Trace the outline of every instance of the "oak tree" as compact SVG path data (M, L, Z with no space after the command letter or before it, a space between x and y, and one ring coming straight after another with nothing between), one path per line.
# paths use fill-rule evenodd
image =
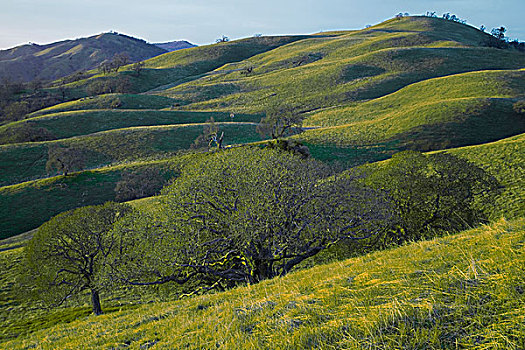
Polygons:
M157 211L156 216L132 215L118 225L127 242L135 242L124 255L120 255L113 265L125 282L132 284L157 284L169 282L185 283L198 280L226 287L239 282L257 283L262 280L286 274L299 264L341 240L364 240L376 234L391 215L390 206L380 191L371 190L351 177L332 177L325 165L311 159L304 160L287 152L271 149L242 148L213 153L185 167L180 177L163 190L163 207Z
M398 219L393 221L398 226L388 239L398 242L433 237L437 233L458 231L472 226L486 219L486 213L482 210L491 200L500 187L496 179L482 169L467 161L447 153L442 153L426 155L413 151L406 151L394 155L392 159L378 167L372 167L372 172L366 175L366 182L374 187L386 190L395 206Z
M58 145L50 145L48 148L48 159L46 163L46 171L50 173L55 170L62 174L66 176L72 171L81 169L85 166L86 156L85 152L83 149L71 146L67 147L62 146Z
M101 314L100 292L105 288L102 276L104 262L107 256L115 250L118 245L124 243L110 230L113 224L131 210L130 206L109 202L103 205L84 207L62 213L54 217L39 228L32 239L24 250L26 279L32 282L36 294L52 306L60 305L70 298L79 295L86 290L90 292L93 313L97 315Z

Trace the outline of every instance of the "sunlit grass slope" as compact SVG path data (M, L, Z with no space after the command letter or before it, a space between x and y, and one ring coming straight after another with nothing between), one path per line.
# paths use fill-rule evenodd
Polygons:
M419 243L327 265L319 266L255 285L237 288L227 292L190 298L179 301L144 305L135 309L118 311L100 316L82 316L70 323L57 325L2 344L4 348L15 349L31 348L48 349L103 349L124 347L135 349L204 349L217 348L240 349L297 349L320 348L343 349L450 348L497 349L522 349L525 345L524 315L525 311L525 223L524 219L510 222L503 221L456 235Z
M57 139L83 135L109 130L140 126L150 126L199 123L204 123L212 117L217 122L260 122L261 115L236 114L234 118L230 118L230 113L224 112L202 112L161 110L117 109L106 109L104 110L84 110L63 112L48 114L39 117L35 117L8 124L0 127L0 143L14 143L17 137L29 128L37 129L44 128Z
M0 185L7 185L42 177L47 176L45 167L48 157L48 146L61 146L82 149L85 156L85 169L94 168L116 162L130 161L145 158L154 158L170 156L183 149L188 149L196 138L202 133L204 124L191 123L191 124L168 125L119 129L102 132L55 141L13 144L0 146L0 164L2 164L2 173L0 173ZM224 145L244 143L261 140L256 131L255 123L229 122L230 123L216 123L224 133Z
M172 99L162 96L158 96L135 94L104 94L58 104L35 112L30 114L29 117L39 116L45 114L53 114L66 111L86 110L109 109L158 109L170 107L177 102Z
M296 36L281 36L255 37L175 51L158 56L151 60L146 60L144 68L138 76L131 70L131 65L123 68L117 73L112 73L104 76L99 74L84 80L78 81L67 85L69 94L82 96L81 90L85 90L88 85L96 80L112 79L117 75L128 79L134 92L143 92L169 84L170 86L195 79L203 74L218 68L227 63L240 61L291 42L307 37L303 35Z
M409 148L424 151L485 143L521 133L525 131L525 119L513 110L513 104L519 99L525 97L525 70L512 70L510 71L484 71L467 73L432 79L410 85L392 94L376 99L339 108L335 108L311 114L307 118L305 124L311 127L321 127L309 130L297 137L316 146L365 147L379 148L386 156L395 151Z
M418 110L425 106L437 105L442 102L451 101L467 101L471 99L480 99L493 98L502 99L507 98L511 99L525 97L525 70L492 70L465 73L430 79L409 85L389 95L361 103L355 103L346 107L332 108L320 112L312 113L306 118L305 126L335 126L358 122L389 119L405 114L409 114L412 120L416 115Z
M251 112L264 112L270 105L286 103L303 112L376 98L392 93L410 84L432 78L473 71L492 69L518 69L525 66L525 55L516 51L489 48L482 46L487 34L469 26L437 18L417 17L408 17L391 21L375 27L336 36L312 37L285 45L240 62L228 64L200 78L156 93L182 101L187 109L207 109L211 108Z

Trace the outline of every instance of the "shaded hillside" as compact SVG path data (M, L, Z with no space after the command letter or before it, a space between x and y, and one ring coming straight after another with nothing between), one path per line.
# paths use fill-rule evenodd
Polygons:
M465 159L484 169L495 177L503 187L503 192L493 199L492 206L484 209L491 220L496 220L502 217L509 218L516 218L525 217L525 206L523 202L525 197L525 134L478 146L470 146L448 150L447 152Z
M31 181L11 186L0 187L0 239L8 237L28 231L38 227L53 216L67 210L87 205L99 204L117 199L115 189L118 182L122 180L125 173L141 171L145 169L155 169L172 176L176 175L186 158L182 156L159 161L139 162L74 173L69 176L57 176L40 180Z
M136 94L123 94L113 93L111 94L105 94L83 98L63 103L60 103L50 107L42 109L28 115L27 116L28 118L48 114L52 114L60 112L66 112L82 110L124 109L137 109L141 110L146 109L163 109L173 106L176 102L175 100L161 96L157 96Z
M64 211L84 205L99 204L115 198L114 187L121 178L122 171L127 167L136 167L145 166L145 163L137 162L125 165L75 173L67 177L57 176L45 179L31 181L16 185L0 187L0 237L7 237L18 234L37 227L52 216ZM493 206L485 209L491 218L498 218L504 216L511 218L521 217L525 215L522 199L525 195L525 171L523 165L525 161L525 134L491 143L475 146L453 149L447 151L466 159L483 168L496 178L505 187L503 193L494 199ZM182 164L195 154L186 156L171 158L146 164L156 167L172 164ZM31 167L25 166L35 173L44 171L45 159L42 163L35 162ZM35 153L46 152L39 149L34 149ZM13 172L13 177L20 173ZM350 152L345 156L352 157ZM43 154L43 160L48 156Z
M34 80L53 80L81 71L86 71L95 68L102 62L111 58L118 53L126 53L133 62L140 61L159 55L168 51L136 38L114 33L104 33L91 37L64 41L43 45L31 44L0 51L0 79L5 78L26 82Z
M396 92L377 99L309 114L305 122L307 126L314 127L297 137L311 144L325 146L382 148L386 154L405 149L424 151L485 143L525 132L525 120L522 114L516 112L513 107L514 103L525 96L525 70L512 70L510 71L484 71L467 73L432 79L410 85Z
M2 165L2 171L0 175L0 185L8 185L56 174L46 172L46 163L48 159L48 151L50 147L67 148L74 148L80 152L84 160L82 169L91 169L117 162L136 161L142 158L163 158L175 155L179 151L189 149L196 138L202 134L205 123L175 124L171 125L143 126L116 129L54 141L0 145L0 161ZM217 124L225 134L224 145L238 144L259 141L261 136L256 132L256 125L252 122L222 122Z
M206 123L211 117L217 122L248 122L257 123L261 119L260 115L237 114L233 120L227 112L217 112L185 111L142 109L97 109L95 110L83 110L54 113L0 126L0 144L4 144L31 141L36 141L24 138L29 130L40 130L45 129L55 139L59 139L95 133L97 132L128 127L185 124L197 124Z

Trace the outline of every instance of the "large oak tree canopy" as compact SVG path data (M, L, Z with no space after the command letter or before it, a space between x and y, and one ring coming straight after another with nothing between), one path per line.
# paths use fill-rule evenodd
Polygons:
M216 153L185 167L181 176L164 190L164 207L157 216L133 215L120 223L116 230L127 237L128 250L113 264L124 280L133 284L153 284L174 281L181 283L197 278L228 284L242 281L253 283L287 273L296 265L342 239L363 239L375 234L390 216L390 207L379 192L369 189L351 177L332 177L326 166L313 160L303 160L289 153L271 149L244 148L240 150L229 150Z

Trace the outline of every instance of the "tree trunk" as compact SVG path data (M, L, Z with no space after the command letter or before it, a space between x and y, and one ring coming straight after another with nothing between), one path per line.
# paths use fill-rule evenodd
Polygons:
M93 289L91 289L92 311L93 310L94 315L101 315L102 313L101 305L100 300L99 292L97 290Z

